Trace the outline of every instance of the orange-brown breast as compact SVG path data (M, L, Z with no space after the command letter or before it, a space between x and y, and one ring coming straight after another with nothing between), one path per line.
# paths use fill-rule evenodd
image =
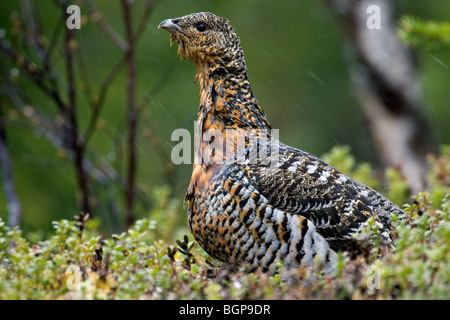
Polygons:
M195 194L201 194L209 188L214 179L215 175L220 168L224 155L223 148L213 146L221 146L221 141L216 141L216 137L225 137L225 126L221 118L217 116L215 106L208 93L209 91L207 88L214 84L210 81L200 71L197 77L200 81L201 87L205 89L200 91L200 105L204 107L199 111L198 128L196 129L197 143L195 147L195 154L198 155L194 164L190 182L184 203L189 202L189 208L195 210L193 202ZM219 104L223 101L221 100Z

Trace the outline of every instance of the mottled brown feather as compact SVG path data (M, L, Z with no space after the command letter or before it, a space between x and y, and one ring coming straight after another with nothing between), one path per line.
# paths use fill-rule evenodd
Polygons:
M323 263L328 271L332 271L336 260L335 250L344 250L352 237L373 218L380 228L382 236L390 242L391 216L404 214L402 210L377 192L347 177L313 155L283 144L272 133L270 124L253 94L247 74L243 51L238 37L227 20L209 13L196 13L182 17L163 21L159 26L171 32L170 42L178 41L178 54L196 64L197 74L195 79L200 85L200 102L198 118L196 153L201 161L194 164L191 180L185 198L188 208L190 230L197 241L211 256L225 262L246 264L251 270L258 269L275 272L279 259L289 266L307 265L315 258Z

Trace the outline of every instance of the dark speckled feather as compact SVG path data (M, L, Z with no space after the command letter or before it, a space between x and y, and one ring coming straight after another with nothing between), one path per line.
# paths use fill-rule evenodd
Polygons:
M227 20L209 13L197 13L164 21L158 26L171 32L171 42L179 42L178 53L196 64L197 68L196 80L200 82L200 102L198 117L196 154L198 155L185 199L188 204L189 227L196 240L210 255L221 261L239 264L244 263L252 270L258 269L275 272L279 260L290 266L307 265L314 259L323 263L328 272L332 270L336 259L336 250L345 250L349 241L372 217L381 230L382 237L390 242L391 216L405 214L398 207L375 191L347 177L313 155L281 143L274 133L264 113L253 94L247 74L243 51L238 37Z

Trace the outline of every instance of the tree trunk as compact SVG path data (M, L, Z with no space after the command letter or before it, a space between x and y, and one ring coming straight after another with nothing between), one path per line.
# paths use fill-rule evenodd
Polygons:
M346 29L349 36L349 49L351 60L350 74L358 97L367 119L369 129L377 154L384 165L398 168L408 183L412 194L425 190L427 167L426 155L432 150L432 144L421 95L421 86L418 80L417 66L412 52L403 46L397 36L396 22L393 15L394 11L393 1L387 0L332 0L333 6L345 22Z

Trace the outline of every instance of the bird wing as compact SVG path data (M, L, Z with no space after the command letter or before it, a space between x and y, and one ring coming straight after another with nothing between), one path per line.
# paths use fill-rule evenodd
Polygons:
M202 203L210 202L208 216L215 215L220 216L219 220L223 219L213 234L214 239L211 252L220 252L217 248L223 248L217 244L226 239L230 246L230 252L224 255L237 261L245 260L252 269L262 266L262 270L274 271L279 260L285 261L289 265L309 265L314 257L318 262L325 265L327 272L331 272L336 265L336 253L331 250L328 242L317 232L315 227L310 221L300 214L291 214L272 206L269 202L251 183L240 166L234 164L225 167L216 183L211 185L213 198ZM218 202L222 205L225 214L213 209ZM191 230L199 229L191 226Z
M390 217L392 213L400 213L400 209L375 191L347 177L334 168L309 153L279 143L278 154L269 156L269 161L263 164L260 157L256 163L241 164L241 169L254 187L269 200L270 205L280 210L294 214L301 214L312 222L320 234L329 241L331 246L337 249L342 240L351 238L355 233L362 229L369 218L373 217L379 226L382 233L390 228ZM390 238L387 232L383 236Z

